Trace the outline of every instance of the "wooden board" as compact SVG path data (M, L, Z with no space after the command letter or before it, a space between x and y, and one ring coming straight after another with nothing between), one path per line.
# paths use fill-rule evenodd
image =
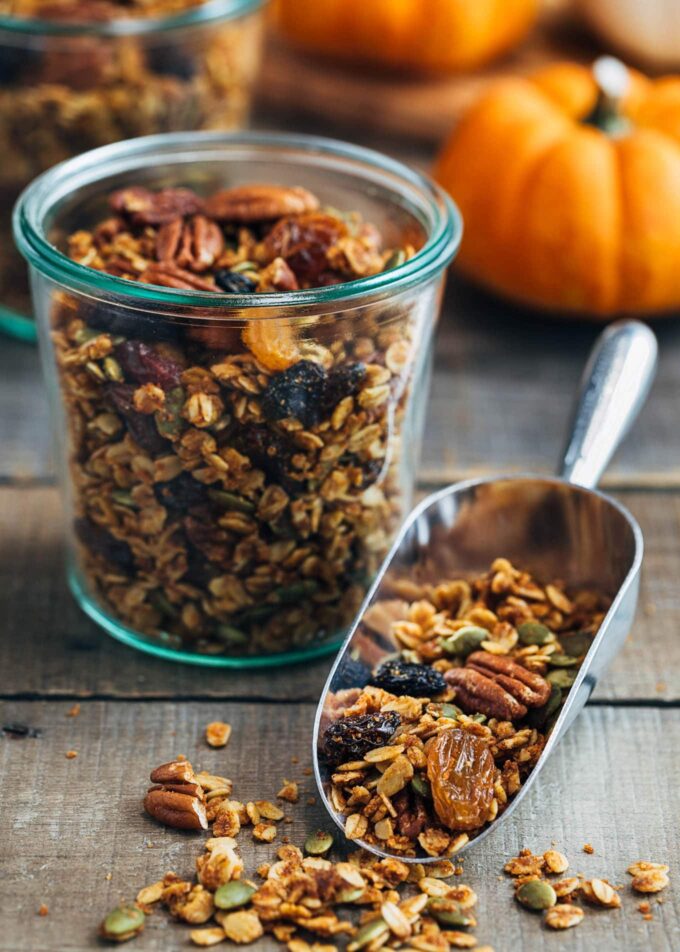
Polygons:
M452 277L437 334L434 373L421 457L420 476L422 486L431 487L471 476L500 472L534 471L552 474L561 450L575 390L598 329L590 325L545 321L502 303ZM0 340L0 480L40 481L53 476L49 414L40 374L38 354L31 346L14 341ZM678 389L676 369L680 360L680 322L668 321L654 325L660 340L661 360L657 382L634 430L607 473L603 484L612 487L680 487L680 459L677 436Z
M312 777L305 777L313 712L309 705L275 709L267 705L84 703L79 718L67 718L68 703L4 703L0 712L1 722L18 721L43 729L39 739L0 739L0 759L5 795L0 842L3 864L0 948L5 952L83 952L98 946L94 931L100 919L123 898L134 898L138 889L160 878L168 869L190 877L204 837L161 828L143 814L141 804L150 768L182 752L196 765L233 778L235 796L242 800L273 798L284 776L302 781L303 797L289 812L295 821L284 829L294 843L302 843L306 832L330 824L320 806L307 806L306 797L315 793ZM589 709L584 713L544 771L542 778L510 824L485 841L465 860L464 880L479 893L476 936L499 952L536 952L618 950L629 952L675 952L680 946L680 880L676 861L680 848L680 826L670 818L677 817L676 791L680 782L680 761L664 756L650 738L663 739L663 750L674 751L680 746L680 721L674 712ZM622 911L587 910L584 922L565 937L544 930L538 918L514 904L509 880L502 875L503 862L524 846L543 852L553 841L569 856L572 871L624 884ZM671 863L671 884L649 923L642 919L624 869L638 858ZM187 926L175 925L160 911L133 945L140 952L188 949ZM225 751L210 751L202 741L203 727L217 716L235 727ZM273 855L273 847L255 843L246 829L238 839L249 872ZM266 950L278 947L265 939L250 948ZM46 918L36 914L41 902L50 908ZM581 852L586 841L596 848L593 856ZM75 761L64 758L69 748L79 752ZM299 765L290 764L294 753L302 759Z
M0 487L0 524L4 526L0 551L0 618L4 619L0 646L0 671L10 672L0 691L5 696L168 698L248 698L316 702L332 661L325 659L279 671L236 672L201 669L160 661L125 647L110 638L80 612L64 583L58 496L54 488L16 489ZM662 702L680 702L680 604L677 598L677 581L680 576L680 493L624 493L619 497L639 519L648 540L639 615L631 638L594 695L599 700Z
M557 59L572 59L589 63L598 52L596 44L576 19L565 0L555 0L547 5L542 20L519 47L501 60L475 72L453 76L422 78L401 76L397 73L376 72L367 67L339 65L328 60L299 53L274 36L270 36L257 89L257 111L261 122L270 117L278 123L285 121L293 127L320 119L326 127L350 131L353 139L365 129L372 135L397 135L402 143L409 139L439 143L464 111L479 95L489 81L511 74L526 74Z

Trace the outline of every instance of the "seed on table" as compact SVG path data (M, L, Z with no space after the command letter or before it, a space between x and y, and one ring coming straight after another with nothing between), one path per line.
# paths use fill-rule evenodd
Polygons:
M334 835L328 832L320 830L309 835L305 841L304 849L307 854L313 856L324 856L331 848L334 841Z
M383 919L379 918L371 921L360 928L353 940L347 947L347 952L357 952L361 949L389 933L389 927Z
M133 938L143 930L146 918L144 912L136 906L131 904L124 904L111 911L103 921L100 927L100 933L104 938L119 942L123 942Z
M560 874L566 871L569 866L569 862L566 856L562 853L553 849L548 849L543 855L547 869L550 873Z
M452 926L458 928L475 925L475 921L474 917L462 908L460 904L452 900L448 900L443 898L431 898L427 904L427 910L438 923L447 927Z
M255 887L242 880L234 880L221 885L214 894L214 901L216 908L223 910L231 910L239 908L247 904L256 891Z
M560 903L546 910L544 914L544 923L550 928L557 930L564 930L578 925L584 919L584 913L582 909L573 905Z
M226 746L230 738L232 730L231 725L220 721L215 721L210 723L206 726L205 733L206 741L208 745L214 748L220 748Z
M531 910L538 911L547 909L555 905L557 901L556 893L550 884L542 880L530 880L521 885L516 893L517 900L523 905Z

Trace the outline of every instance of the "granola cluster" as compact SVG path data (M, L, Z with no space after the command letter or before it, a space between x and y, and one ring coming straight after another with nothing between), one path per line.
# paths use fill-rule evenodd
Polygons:
M403 649L373 670L356 658L339 669L326 713L330 722L322 733L320 754L328 775L328 796L335 811L345 817L345 836L405 856L451 857L506 809L541 756L547 737L608 607L607 598L588 590L568 597L559 581L544 586L500 557L486 574L471 581L461 579L421 585L409 580L393 582L394 597L375 602L363 616L369 646L377 635Z
M60 293L53 309L53 338L70 436L70 460L80 569L91 592L116 616L135 630L202 653L273 653L341 632L354 615L403 515L411 480L401 447L411 393L423 363L416 346L422 310L408 304L372 305L296 323L276 316L223 320L192 315L182 321L97 303ZM385 251L377 230L358 216L320 207L318 199L305 189L264 185L232 187L203 198L188 189L149 190L132 186L111 196L112 216L90 230L71 234L68 254L81 264L132 280L174 288L244 295L336 284L393 267L415 251L411 245Z
M259 65L262 25L259 11L246 16L220 23L135 36L51 36L21 43L16 35L0 31L0 147L3 158L0 168L0 227L3 237L11 235L11 209L21 189L42 171L67 158L105 144L144 135L190 129L241 129L249 111L251 89ZM11 0L0 4L0 14L19 18L40 17L65 23L173 15L197 4L196 0L138 0L124 3L111 0ZM0 244L0 300L28 312L28 289L21 277L26 269L8 237Z

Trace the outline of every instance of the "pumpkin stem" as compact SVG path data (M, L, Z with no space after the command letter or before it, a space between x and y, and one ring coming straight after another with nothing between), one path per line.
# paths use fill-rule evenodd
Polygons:
M631 123L622 113L622 104L630 88L631 82L630 72L622 62L614 57L606 56L597 59L593 65L593 73L598 89L598 97L592 112L582 121L586 124L591 125L612 136L624 135L631 130Z

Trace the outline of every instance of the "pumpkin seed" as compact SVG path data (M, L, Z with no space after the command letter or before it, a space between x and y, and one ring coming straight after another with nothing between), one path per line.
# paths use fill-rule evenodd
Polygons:
M111 492L111 498L117 503L126 507L136 509L138 508L131 495L127 490L117 489Z
M544 707L544 718L546 721L554 713L558 710L561 705L562 699L562 691L559 685L553 683L551 686L551 693L549 698Z
M576 632L572 634L560 634L560 640L567 654L577 657L581 657L587 653L593 641L593 636L587 632Z
M397 249L388 258L384 265L383 271L384 269L385 271L401 266L406 260L405 252L401 249Z
M178 615L178 611L176 608L161 591L157 590L149 594L149 601L160 611L165 615L172 618L176 618Z
M229 269L233 272L237 273L241 273L249 271L257 272L257 266L254 262L250 261L244 261L235 265Z
M186 425L181 415L185 400L185 390L181 387L174 387L167 393L162 411L158 411L154 415L157 430L161 436L167 439L178 439Z
M217 626L217 636L219 640L233 646L248 644L249 637L246 633L235 627L227 624L221 624Z
M541 623L537 622L524 622L518 626L517 631L520 642L525 645L543 645L552 640L553 636L549 628Z
M441 716L453 719L457 719L459 715L463 713L462 710L455 705L447 703L440 704L440 716Z
M264 604L260 605L256 605L250 608L245 609L239 613L237 617L239 624L246 624L267 619L277 612L279 606L270 604Z
M93 377L98 381L104 382L106 379L105 375L103 371L97 363L93 361L89 361L85 364L85 368L90 374Z
M564 668L576 666L579 662L578 658L561 653L557 653L550 656L549 661L549 666Z
M451 900L432 898L427 902L427 910L440 925L457 928L471 926L474 922L473 918L455 902Z
M242 880L233 880L220 886L216 891L214 895L214 903L217 908L223 910L233 910L241 907L247 904L257 889Z
M355 902L362 897L365 891L363 888L347 888L349 889L344 889L337 893L334 901L341 904L350 904Z
M482 724L486 723L487 719L487 715L485 715L480 713L476 713L469 718L476 723Z
M77 330L74 335L74 340L76 344L81 345L100 336L101 332L87 327L82 327Z
M242 497L224 490L214 489L209 489L208 494L209 498L218 505L228 511L235 511L249 514L255 511L255 505Z
M516 897L519 902L526 907L535 911L541 911L549 908L555 905L557 901L557 897L555 891L551 885L543 880L529 880L521 885L516 892Z
M294 603L307 596L312 594L318 590L319 586L317 582L313 580L304 580L297 583L275 589L272 594L279 602L285 604Z
M124 379L123 371L118 361L114 358L109 356L104 359L103 364L104 372L107 378L115 382L122 382Z
M358 930L353 940L347 947L347 952L356 952L378 939L389 933L389 928L386 922L381 918L370 921Z
M465 656L465 657L480 647L481 643L489 638L489 631L478 626L470 625L459 629L453 634L442 641L441 645L446 654Z
M562 668L547 672L546 679L551 685L555 685L563 690L571 687L576 679L578 672Z
M334 835L325 831L320 830L315 833L309 835L305 841L304 845L304 849L307 854L314 856L322 856L329 852L334 842Z
M431 798L431 787L429 782L424 778L416 774L411 781L411 787L417 794L425 798Z
M125 941L133 937L143 930L146 918L144 912L136 906L131 904L126 904L118 907L108 914L102 923L100 931L103 936L118 941Z

